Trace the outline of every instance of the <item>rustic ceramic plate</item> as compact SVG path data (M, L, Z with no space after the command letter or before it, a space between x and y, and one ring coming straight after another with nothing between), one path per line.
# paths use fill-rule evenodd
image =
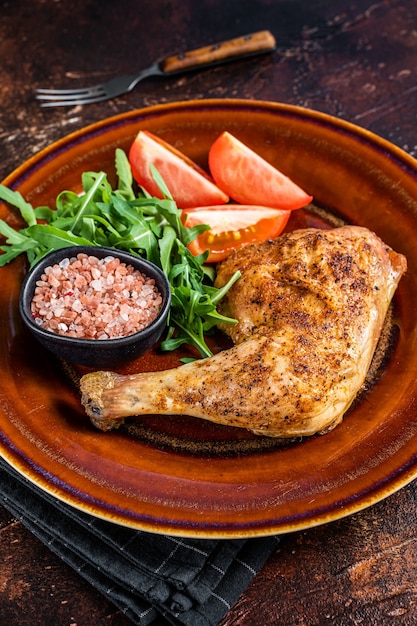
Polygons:
M396 293L389 339L373 380L340 426L330 433L288 445L184 417L147 417L115 433L96 432L83 413L77 392L77 373L56 361L29 337L18 316L18 293L26 267L20 258L1 270L0 313L0 453L18 470L43 489L78 508L108 520L151 531L198 537L248 537L302 529L349 515L391 494L417 476L417 163L410 156L381 138L343 121L313 111L272 103L232 100L202 100L152 107L105 120L60 140L26 162L3 182L19 191L34 204L51 204L62 189L79 189L81 172L102 169L113 173L115 147L128 148L139 128L154 131L205 167L209 145L226 128L278 166L314 196L316 207L348 222L368 226L408 259L409 270ZM135 362L128 371L176 366L178 356L153 353ZM320 217L299 211L291 227L323 223ZM18 224L2 205L0 216Z

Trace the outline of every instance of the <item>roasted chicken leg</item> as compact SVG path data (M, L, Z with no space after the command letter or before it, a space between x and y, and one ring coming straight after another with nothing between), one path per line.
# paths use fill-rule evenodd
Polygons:
M216 284L221 287L238 268L243 273L222 302L223 312L237 319L237 325L225 325L222 330L230 335L235 345L212 357L165 371L122 376L111 372L96 372L85 375L81 380L82 402L91 420L99 429L106 430L119 426L125 417L143 414L184 414L226 425L244 428L259 434L284 438L327 432L338 424L361 388L372 359L390 302L406 266L405 257L393 251L373 233L362 227L347 226L329 230L307 229L295 231L268 242L247 246L227 258L218 268Z

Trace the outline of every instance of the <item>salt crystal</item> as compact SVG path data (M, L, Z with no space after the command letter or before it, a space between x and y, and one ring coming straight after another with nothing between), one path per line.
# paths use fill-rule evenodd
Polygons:
M59 287L60 283L56 276L52 274L51 273L48 277L48 284L55 288Z
M101 292L103 288L103 287L102 283L100 279L98 279L91 281L91 287L96 291Z
M82 312L83 308L83 306L80 300L78 299L76 299L72 304L72 309L77 312L80 313Z

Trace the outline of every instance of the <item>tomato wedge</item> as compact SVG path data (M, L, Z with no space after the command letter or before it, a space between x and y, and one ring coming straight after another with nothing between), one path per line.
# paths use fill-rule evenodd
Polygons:
M206 172L190 159L165 141L148 131L140 131L131 146L129 152L129 160L134 178L147 192L156 197L162 198L162 194L150 171L149 163L154 165L163 179L168 189L179 208L185 208L226 203L229 199L228 195L217 187L212 178Z
M312 197L281 172L226 130L212 144L208 157L210 172L218 186L233 199L242 204L250 204L267 206L287 210L294 210L302 207L311 202Z
M250 243L258 243L278 236L283 230L288 221L291 212L267 207L248 205L230 205L224 206L199 207L182 212L182 220L184 225L190 228L199 224L208 224L210 228L189 244L188 248L195 257L209 249L208 262L219 262L226 258L232 251Z

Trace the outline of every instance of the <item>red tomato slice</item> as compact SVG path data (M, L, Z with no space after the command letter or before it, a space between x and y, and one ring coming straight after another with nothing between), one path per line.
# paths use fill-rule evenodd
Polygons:
M312 198L290 179L274 167L255 152L228 132L223 132L213 143L209 152L209 165L210 171L217 185L234 200L243 204L263 205L286 210L292 210L300 208L311 202Z
M207 262L218 262L226 258L232 251L250 243L258 243L278 236L283 230L288 221L291 212L267 207L248 205L229 205L225 206L200 207L182 212L182 220L184 225L190 228L199 224L207 224L211 229L204 232L188 246L192 254L196 256L208 250L210 251Z
M153 163L164 181L169 191L179 207L184 208L226 203L229 199L227 194L218 188L211 177L195 163L185 155L166 142L147 131L140 131L134 141L129 152L129 159L133 175L136 181L153 196L162 198L162 194L151 173L149 164Z

